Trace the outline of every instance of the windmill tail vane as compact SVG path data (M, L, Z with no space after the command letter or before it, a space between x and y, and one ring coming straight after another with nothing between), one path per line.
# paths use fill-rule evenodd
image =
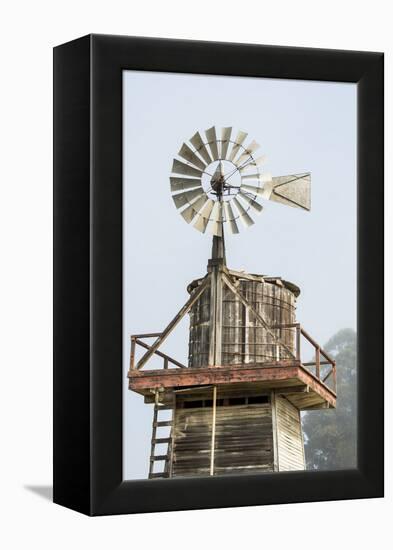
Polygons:
M260 146L256 141L246 142L247 133L242 131L233 133L232 127L225 127L218 133L216 127L212 126L204 132L204 139L198 131L190 138L188 143L183 143L177 155L173 160L170 184L173 201L185 221L203 233L208 231L217 237L223 237L223 229L225 224L233 235L240 232L239 220L245 228L254 224L253 214L259 214L263 209L260 199L275 201L285 205L307 210L311 209L311 173L292 174L274 177L262 170L267 157L258 153Z

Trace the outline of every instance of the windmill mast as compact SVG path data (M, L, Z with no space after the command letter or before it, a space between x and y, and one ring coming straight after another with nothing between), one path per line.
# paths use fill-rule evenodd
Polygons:
M222 271L226 265L224 232L224 224L222 216L223 204L223 194L225 186L225 181L223 168L221 160L220 160L211 181L212 189L216 196L220 207L220 218L219 222L220 228L218 235L213 235L212 253L212 257L209 261L207 270L211 275L210 298L210 320L209 343L209 358L208 362L209 366L216 366L221 364L222 330L222 294L223 290Z
M222 260L223 264L226 265L225 248L224 227L224 223L222 215L224 198L223 200L223 194L225 186L225 178L222 163L220 160L219 163L211 181L212 189L220 205L220 218L219 223L220 227L218 235L213 235L212 254L212 260Z

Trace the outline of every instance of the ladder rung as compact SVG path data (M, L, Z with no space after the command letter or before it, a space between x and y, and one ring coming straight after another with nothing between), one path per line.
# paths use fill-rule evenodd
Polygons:
M168 455L155 455L150 458L150 461L159 461L166 460L168 459Z
M172 442L170 437L167 438L154 438L152 441L152 443L157 444L163 444Z
M158 404L157 407L158 407L158 411L165 410L171 410L173 409L173 405L169 404L170 405L166 405Z
M155 427L172 426L172 421L170 420L168 421L157 421L153 423L154 428Z

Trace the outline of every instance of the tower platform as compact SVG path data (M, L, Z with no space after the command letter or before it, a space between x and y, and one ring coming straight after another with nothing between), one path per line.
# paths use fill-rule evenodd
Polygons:
M173 392L183 389L199 388L203 392L203 387L213 385L229 394L255 395L276 389L278 393L284 395L298 410L306 410L324 408L336 408L336 392L309 370L299 360L288 360L258 364L249 364L218 366L199 368L169 368L157 370L140 370L132 369L129 373L129 389L143 395L147 404L154 401L153 391L160 390L160 401L170 403L173 398Z

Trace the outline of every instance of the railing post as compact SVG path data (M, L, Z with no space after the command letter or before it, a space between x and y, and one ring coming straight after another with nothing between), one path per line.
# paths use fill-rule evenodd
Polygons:
M316 376L319 380L320 378L320 347L316 347L315 350L316 371Z
M301 330L299 322L296 326L296 358L299 362L301 359L300 360L301 355Z
M168 359L166 356L164 359L164 369L168 369Z
M334 360L333 367L333 384L334 392L337 393L337 385L336 368L336 363Z
M135 355L136 341L135 337L131 336L131 344L130 363L130 369L135 369Z

